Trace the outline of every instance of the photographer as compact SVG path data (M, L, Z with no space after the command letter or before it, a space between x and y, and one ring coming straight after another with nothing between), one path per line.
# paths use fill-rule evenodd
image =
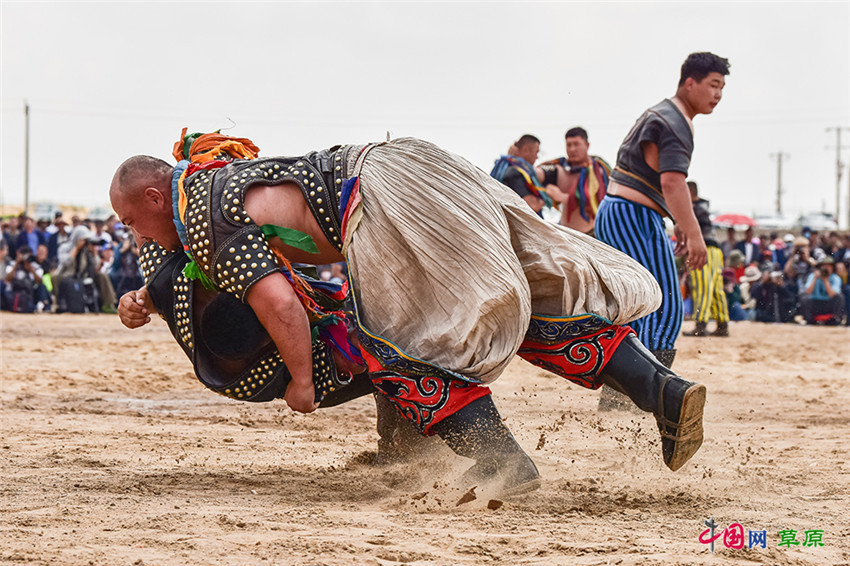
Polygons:
M795 316L797 312L797 288L794 282L786 282L783 272L769 269L762 272L761 279L752 285L751 293L756 302L755 310L756 316L756 321L770 323L778 322L785 323L793 322Z
M108 276L100 271L100 260L97 248L105 242L98 238L83 223L73 229L69 241L60 246L59 253L60 264L55 278L54 287L58 289L61 287L61 279L68 278L80 279L83 283L94 286L94 292L87 295L86 300L88 312L116 312L115 307L117 300L113 286Z
M831 315L825 323L829 325L837 325L841 323L845 309L845 301L842 295L842 285L840 277L834 273L834 259L827 255L818 263L816 271L810 273L806 281L801 299L800 309L801 313L808 324L813 324L817 322L817 317L824 315Z
M116 250L109 276L114 288L119 296L130 291L136 290L144 285L144 280L142 276L139 261L139 249L131 233L127 232L123 236L120 246Z
M785 264L784 271L786 280L797 282L798 288L805 289L807 278L812 272L817 262L812 257L810 251L809 240L802 236L795 239L791 248L788 253L788 259Z
M44 271L38 264L31 248L27 244L18 248L15 263L8 266L5 276L5 301L9 309L14 312L30 313L37 310L41 311L49 301L49 295L41 280Z
M755 318L756 322L773 323L779 321L779 302L778 293L781 283L775 275L770 271L763 271L759 280L755 281L752 285L751 290L751 295L755 302Z

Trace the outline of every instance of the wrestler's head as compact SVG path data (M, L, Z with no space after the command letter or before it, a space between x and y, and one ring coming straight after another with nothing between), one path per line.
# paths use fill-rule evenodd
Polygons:
M693 115L700 114L711 114L721 99L723 89L725 85L725 78L729 73L730 64L728 60L708 52L691 53L682 65L677 93L677 97L691 110Z
M589 144L587 131L583 128L579 127L575 127L568 130L565 135L567 158L568 162L572 165L584 165L588 159Z
M529 163L533 165L537 160L540 147L540 141L537 137L530 134L525 134L516 141L514 145L516 148L516 155L522 158Z
M179 249L181 245L172 218L171 180L173 169L168 163L156 158L142 155L129 158L117 170L113 178L110 189L110 198L112 206L121 222L131 229L139 242L153 240L169 250Z

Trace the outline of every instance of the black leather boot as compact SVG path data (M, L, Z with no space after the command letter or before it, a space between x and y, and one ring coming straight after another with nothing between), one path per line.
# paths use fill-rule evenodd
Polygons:
M540 483L538 471L534 463L518 444L512 434L506 426L493 402L491 394L474 401L457 412L432 426L432 431L439 435L454 452L461 456L473 459L477 462L464 473L462 480L465 487L487 483L500 482L500 488L507 493L519 493L539 488Z
M375 397L376 405L378 441L378 451L374 462L379 465L385 465L414 460L436 449L440 442L438 438L422 435L411 422L404 418L401 414L384 395L376 392Z
M719 322L715 330L712 335L716 337L729 337L729 333L728 322Z
M695 327L692 331L686 331L682 333L684 337L685 336L703 337L708 335L706 322L697 321Z
M629 335L621 343L600 374L605 384L624 393L641 409L654 414L662 437L662 451L664 462L674 472L691 458L701 445L703 440L702 420L706 391L703 385L684 380L659 362L640 342L634 335Z

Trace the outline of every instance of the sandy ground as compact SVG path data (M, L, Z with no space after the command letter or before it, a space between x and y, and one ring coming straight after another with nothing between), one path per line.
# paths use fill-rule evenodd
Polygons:
M309 415L292 414L282 401L255 405L228 400L203 389L161 320L131 332L110 315L15 315L2 313L2 421L0 501L0 564L375 564L575 564L579 565L850 564L850 388L850 334L847 329L733 323L731 338L680 338L676 370L707 385L706 442L692 461L676 474L665 469L651 416L596 412L597 394L571 385L517 359L494 387L497 404L519 440L537 462L545 481L541 490L521 496L495 498L481 492L475 500L457 506L458 494L444 486L468 462L442 451L416 462L380 468L368 463L376 441L374 403L369 397ZM767 530L767 548L727 549L718 538L714 555L697 539L711 515L722 528L737 521L745 530ZM823 547L778 547L780 529L794 529L801 544L806 530L823 530Z

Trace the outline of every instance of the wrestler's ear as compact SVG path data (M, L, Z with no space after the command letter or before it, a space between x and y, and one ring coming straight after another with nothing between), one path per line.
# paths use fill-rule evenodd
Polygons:
M151 204L158 208L161 208L168 204L164 194L158 189L154 187L148 187L143 190L144 199L147 203Z

